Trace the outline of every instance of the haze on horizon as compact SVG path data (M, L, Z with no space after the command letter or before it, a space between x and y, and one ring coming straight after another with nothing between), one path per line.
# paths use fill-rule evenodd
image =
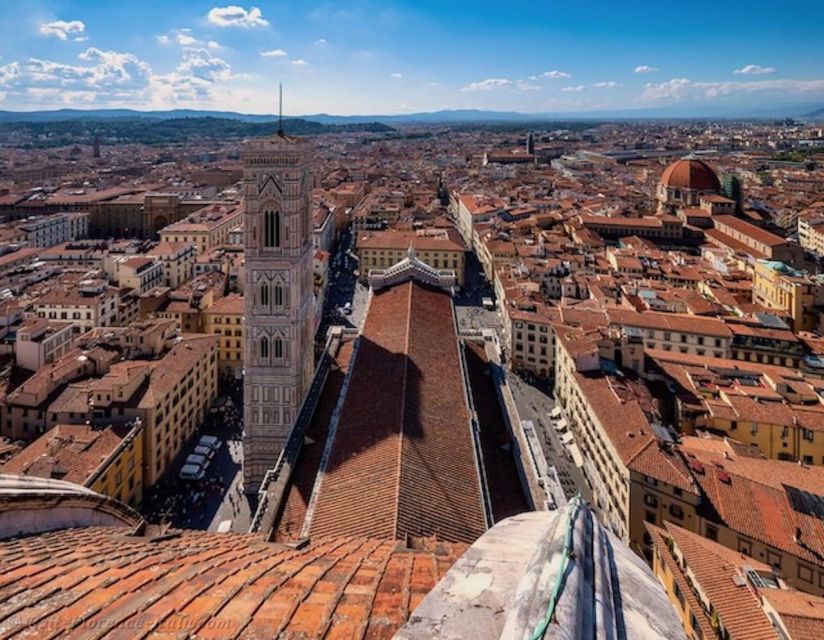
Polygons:
M526 112L573 112L674 107L693 112L722 107L747 109L777 103L824 104L824 40L820 36L824 3L792 0L778 7L766 1L680 4L639 2L537 3L520 1L505 3L454 1L260 2L250 3L159 1L114 4L97 0L36 0L7 7L0 29L0 109L14 111L63 108L214 109L253 113L274 113L276 82L287 85L286 109L290 114L395 114L446 109L485 109Z

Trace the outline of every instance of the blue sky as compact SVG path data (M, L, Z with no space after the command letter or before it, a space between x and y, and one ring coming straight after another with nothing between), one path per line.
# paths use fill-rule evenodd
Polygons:
M192 1L0 0L4 18L0 24L0 109L17 110L71 107L212 108L257 113L273 113L276 82L284 82L287 113L402 113L422 110L476 108L539 112L680 106L699 111L707 106L747 106L786 102L824 103L824 1L702 1L685 2L587 1L492 2L455 0L403 2L206 2Z

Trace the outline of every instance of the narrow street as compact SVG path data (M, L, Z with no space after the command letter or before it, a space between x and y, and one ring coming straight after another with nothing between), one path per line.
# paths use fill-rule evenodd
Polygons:
M526 381L512 372L508 372L508 381L522 420L529 420L533 422L537 433L542 434L540 440L543 451L548 463L556 468L565 496L570 498L580 491L584 499L589 500L590 491L582 472L574 463L570 454L552 425L549 415L555 404L546 383L536 385Z

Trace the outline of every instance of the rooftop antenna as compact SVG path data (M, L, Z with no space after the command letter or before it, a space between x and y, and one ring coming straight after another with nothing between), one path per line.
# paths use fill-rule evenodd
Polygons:
M284 138L284 133L282 120L283 114L283 106L282 87L282 83L279 83L279 111L278 128L277 135Z

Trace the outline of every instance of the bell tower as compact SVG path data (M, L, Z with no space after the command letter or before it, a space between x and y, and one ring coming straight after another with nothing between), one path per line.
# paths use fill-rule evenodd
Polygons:
M274 466L296 420L314 372L314 326L310 195L312 183L311 168L315 149L309 140L285 135L280 120L277 135L247 141L242 150L245 221L245 281L244 446L244 488L247 493L256 492L266 472Z

